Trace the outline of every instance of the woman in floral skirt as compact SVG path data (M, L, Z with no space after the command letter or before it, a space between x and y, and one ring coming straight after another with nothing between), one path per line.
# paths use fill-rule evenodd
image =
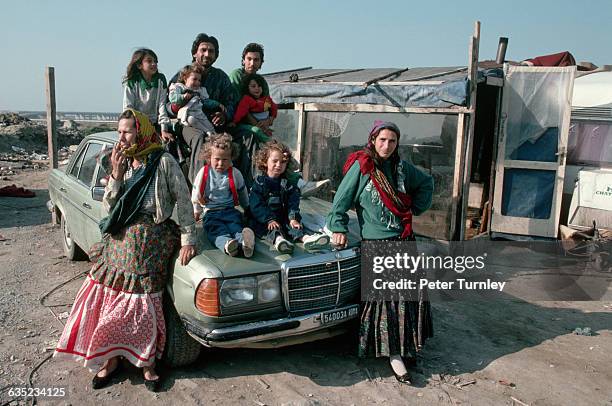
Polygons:
M54 355L71 357L80 361L91 370L97 372L92 381L92 388L97 389L105 387L120 366L120 356L143 370L145 385L152 391L158 391L160 379L154 368L155 360L161 357L165 342L165 325L162 307L162 298L171 260L178 249L180 262L185 266L196 253L195 246L196 238L188 187L178 164L172 156L164 152L154 127L145 114L129 109L122 113L118 121L119 143L113 148L110 158L112 169L102 202L109 215L99 223L104 240L91 249L90 258L94 264L85 282L79 291ZM179 225L170 219L176 203Z
M357 213L363 240L395 241L414 240L412 229L412 215L419 215L430 207L432 201L433 187L432 178L409 163L400 159L398 151L400 130L394 123L376 121L369 135L368 142L363 149L351 154L344 166L344 176L334 197L333 206L327 220L327 227L332 233L332 243L341 248L347 245L348 218L347 211L354 207ZM368 301L362 303L359 343L359 356L389 357L391 366L397 380L403 383L411 383L406 360L413 360L427 338L433 335L430 307L423 290L415 300L405 301Z

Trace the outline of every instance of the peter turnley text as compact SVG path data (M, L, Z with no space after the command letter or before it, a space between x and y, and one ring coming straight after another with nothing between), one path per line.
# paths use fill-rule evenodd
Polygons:
M377 290L414 290L418 289L441 290L451 290L455 289L464 290L494 290L503 291L506 282L492 281L490 278L482 281L472 281L460 278L452 281L429 280L425 278L421 278L417 280L402 279L395 281L389 281L381 279L373 279L373 288Z

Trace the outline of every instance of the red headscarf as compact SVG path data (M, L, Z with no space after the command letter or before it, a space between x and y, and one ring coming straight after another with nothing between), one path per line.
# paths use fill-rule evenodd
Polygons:
M407 194L396 190L391 184L382 171L377 166L370 152L374 147L375 140L379 133L383 129L388 129L396 133L399 142L400 133L399 128L393 123L376 120L370 133L367 146L363 149L350 154L343 168L343 174L346 174L355 161L359 162L361 174L365 175L369 175L371 180L379 194L383 203L395 216L399 217L403 227L401 238L406 238L412 235L412 213L411 209L412 201L411 197Z

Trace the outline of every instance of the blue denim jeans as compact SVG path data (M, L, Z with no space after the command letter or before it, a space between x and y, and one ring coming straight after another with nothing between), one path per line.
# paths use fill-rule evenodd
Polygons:
M241 245L243 240L242 233L243 226L242 223L242 214L236 209L234 207L218 210L208 211L203 220L203 227L209 241L219 249L224 252L225 243L232 239L237 239Z

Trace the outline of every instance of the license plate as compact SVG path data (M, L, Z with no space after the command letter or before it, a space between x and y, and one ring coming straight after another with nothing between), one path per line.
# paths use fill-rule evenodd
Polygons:
M358 304L349 308L340 310L334 310L321 313L320 319L322 324L326 324L333 323L347 319L358 315L359 308Z

